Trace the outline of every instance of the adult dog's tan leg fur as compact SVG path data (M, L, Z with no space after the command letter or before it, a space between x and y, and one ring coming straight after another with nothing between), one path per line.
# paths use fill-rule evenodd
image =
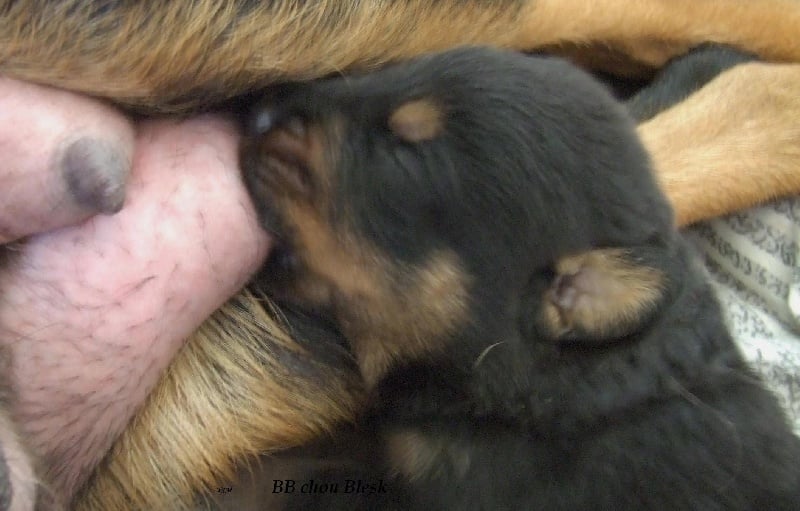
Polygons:
M362 386L354 367L349 370L341 365L327 365L297 345L264 310L264 304L246 291L233 299L204 324L179 355L132 424L121 436L93 478L73 503L76 510L114 511L151 509L177 511L190 508L196 491L212 491L232 479L237 462L252 460L256 454L300 445L334 428L336 424L351 421L361 401Z
M800 193L800 65L751 63L738 66L722 74L689 98L640 126L639 132L652 157L662 186L674 204L678 223L684 225L750 207L771 199Z
M800 41L796 36L800 21L798 10L800 4L795 0L766 1L728 0L631 0L590 2L585 0L540 0L531 2L522 20L519 34L513 43L520 47L554 46L564 42L579 49L582 43L598 43L641 64L658 69L670 58L686 52L689 48L705 42L716 42L728 44L756 53L766 60L799 62ZM586 62L595 61L591 53L580 59ZM594 52L595 46L588 49Z
M246 2L242 0L203 0L186 2L128 2L120 2L101 8L86 0L43 1L31 0L0 0L0 71L13 76L105 97L149 111L186 108L201 99L221 99L270 82L290 78L310 78L349 69L367 67L437 49L466 44L491 44L525 50L561 44L601 43L628 55L631 60L657 67L670 58L701 42L714 41L736 45L772 60L800 61L800 4L792 0L501 0L490 1L430 0L341 2L334 0L310 2Z

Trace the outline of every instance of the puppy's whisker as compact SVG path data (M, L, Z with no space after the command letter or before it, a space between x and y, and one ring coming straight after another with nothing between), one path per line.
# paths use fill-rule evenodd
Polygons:
M508 341L499 341L485 348L478 356L473 364L473 369L477 368L483 361L489 353L490 351L499 346L506 343Z
M717 483L715 490L721 493L735 484L740 474L743 467L744 452L743 441L740 431L735 422L721 410L705 402L674 377L669 377L670 385L683 397L690 403L696 407L704 410L708 412L714 417L730 432L731 440L735 448L735 452L730 456L733 460L728 466L729 475L727 479Z

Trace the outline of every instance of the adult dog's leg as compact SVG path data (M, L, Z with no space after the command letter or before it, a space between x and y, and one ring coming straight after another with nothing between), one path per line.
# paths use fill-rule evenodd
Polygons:
M800 4L791 0L534 0L430 0L341 2L330 0L311 2L224 0L202 0L191 2L132 2L0 0L0 73L101 96L148 111L184 109L201 101L213 102L277 80L309 78L356 68L364 68L426 52L464 44L489 44L524 50L567 45L578 59L591 63L599 46L636 63L654 67L698 44L711 41L735 45L772 60L800 61Z
M306 344L295 342L281 323L265 310L265 304L249 293L242 293L230 301L204 324L183 349L131 425L123 434L95 474L73 503L76 511L171 510L178 511L192 507L194 497L214 490L232 479L237 464L253 460L256 455L300 445L354 418L361 401L360 377L344 349L330 343L328 338L315 338L313 331L295 332Z
M639 132L651 154L662 186L674 204L678 223L684 225L746 208L776 198L800 193L800 65L747 63L726 71L690 97L639 126Z

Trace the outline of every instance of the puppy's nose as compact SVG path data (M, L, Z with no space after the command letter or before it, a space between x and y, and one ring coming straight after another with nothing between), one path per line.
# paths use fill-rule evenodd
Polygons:
M255 136L262 135L269 131L279 123L277 121L280 114L277 110L269 108L262 108L252 117L249 132Z
M270 104L262 104L250 117L245 127L248 135L255 136L261 136L275 129L282 128L287 129L301 135L305 124L300 117L283 109L279 106Z

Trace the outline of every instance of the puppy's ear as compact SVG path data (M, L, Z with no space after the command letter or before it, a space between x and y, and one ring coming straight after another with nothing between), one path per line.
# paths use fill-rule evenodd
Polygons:
M444 129L444 113L441 107L433 100L429 98L410 100L396 108L389 116L387 123L390 130L397 136L407 142L415 143L430 140L441 134Z
M666 274L656 267L658 249L644 248L628 249L604 248L585 252L565 257L555 262L550 272L531 286L530 294L524 302L526 321L531 323L526 327L523 322L523 332L541 339L556 342L573 342L602 343L630 335L643 328L660 306L666 290Z

